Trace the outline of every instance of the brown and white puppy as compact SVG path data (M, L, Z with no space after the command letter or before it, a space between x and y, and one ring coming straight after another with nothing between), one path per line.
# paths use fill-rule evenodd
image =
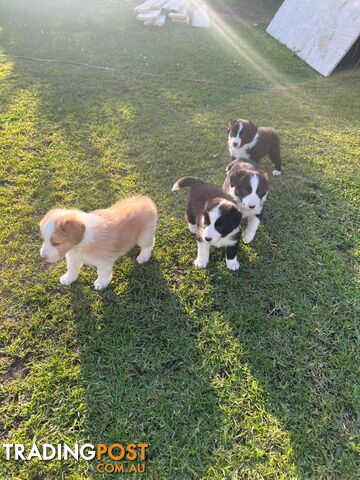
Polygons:
M237 160L232 162L228 173L223 185L224 192L232 197L236 202L238 207L242 214L242 218L247 218L247 224L246 228L243 232L242 238L245 243L250 243L253 239L260 224L264 205L267 198L269 186L269 182L267 174L258 166L246 161Z
M240 232L241 214L231 197L223 192L220 187L213 185L195 177L183 177L174 184L172 191L176 191L186 187L190 187L190 192L187 205L186 215L190 232L197 237L198 251L197 257L194 263L197 268L205 268L208 264L210 252L210 245L219 248L225 248L226 252L226 261L227 267L231 270L236 270L240 267L237 258L237 253L240 236Z
M150 259L155 239L155 233L157 222L157 210L155 204L149 197L136 196L116 202L110 208L97 210L88 213L78 210L54 209L49 211L40 222L40 229L44 242L40 251L41 258L49 262L56 262L66 257L67 271L60 279L61 284L68 285L76 280L83 264L96 266L98 275L94 285L96 290L100 290L108 286L112 277L112 268L116 259L125 254L136 245L140 246L141 251L137 258L139 264L146 262Z
M275 166L275 168L272 173L275 177L281 175L280 138L276 130L270 127L257 127L251 120L241 119L233 119L229 121L228 130L228 141L229 153L233 160L243 159L258 163L264 156L268 155Z

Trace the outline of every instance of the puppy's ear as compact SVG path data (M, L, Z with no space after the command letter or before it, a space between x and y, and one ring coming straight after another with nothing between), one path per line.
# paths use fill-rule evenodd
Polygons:
M229 179L230 181L230 185L231 187L235 187L238 182L238 175L230 175Z
M259 173L260 179L261 177L264 182L267 188L268 188L269 184L269 178L268 174L264 171L261 170Z
M229 133L230 131L236 123L237 121L237 119L233 118L235 119L231 119L228 123L228 127L227 132Z
M208 200L205 205L205 209L201 212L203 213L201 214L205 225L209 225L210 224L210 220L208 210L207 208L209 203Z
M225 170L226 174L229 174L234 165L235 165L236 161L237 160L233 160L231 161L226 165Z
M233 206L230 211L231 218L233 226L235 227L239 225L241 221L242 217L241 212L234 206Z
M231 187L236 187L234 186L239 185L246 176L246 172L240 172L236 170L236 166L235 168L231 169L230 173L230 177L229 178ZM231 173L232 171L235 173Z
M79 244L83 237L85 232L85 224L74 215L69 215L61 219L59 225L61 231L71 243L75 245Z
M258 129L257 125L253 122L254 121L249 120L249 127L251 128L251 132L254 136L255 135Z

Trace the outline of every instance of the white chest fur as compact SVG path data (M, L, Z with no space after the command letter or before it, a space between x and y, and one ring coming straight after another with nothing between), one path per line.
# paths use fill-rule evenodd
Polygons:
M234 147L233 144L233 138L229 137L229 150L230 156L234 157L237 159L244 159L248 160L250 159L250 155L249 150L250 150L255 146L258 141L259 137L259 133L256 133L256 134L251 142L240 146L238 147Z
M239 203L238 205L240 211L241 211L243 220L244 219L253 216L261 214L261 213L263 209L263 205L262 205L255 209L249 209L243 208Z
M237 241L238 240L234 239L234 235L240 231L240 227L239 227L235 229L230 233L230 234L225 237L221 238L215 245L214 243L214 247L219 248L229 247L235 245Z
M235 158L236 159L244 159L249 160L250 158L250 156L248 152L249 148L249 144L247 144L240 147L236 147L230 146L229 149L230 156Z

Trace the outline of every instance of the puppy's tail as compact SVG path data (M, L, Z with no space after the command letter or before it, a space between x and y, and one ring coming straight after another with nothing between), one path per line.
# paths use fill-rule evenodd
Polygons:
M198 185L207 183L199 178L190 176L185 176L176 181L172 188L172 191L177 191L181 189L181 188L192 187L190 188L195 187Z

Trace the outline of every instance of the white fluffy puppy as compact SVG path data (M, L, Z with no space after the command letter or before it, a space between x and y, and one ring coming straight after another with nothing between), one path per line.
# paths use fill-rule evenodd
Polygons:
M150 259L155 239L155 233L157 222L157 210L155 204L149 197L135 196L118 202L106 209L100 209L88 213L78 210L54 209L49 211L40 222L40 229L44 242L40 251L41 258L49 262L56 262L66 257L67 271L60 279L61 284L68 285L76 280L83 264L96 266L98 275L94 285L96 290L100 290L108 286L112 277L112 270L115 260L126 253L137 244L142 249L136 261L140 264Z

